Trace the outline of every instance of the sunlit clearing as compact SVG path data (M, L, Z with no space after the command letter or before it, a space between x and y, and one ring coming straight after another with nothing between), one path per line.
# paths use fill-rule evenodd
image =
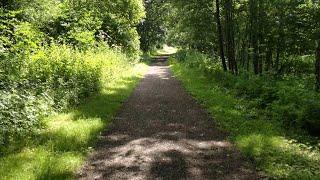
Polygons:
M165 44L163 47L163 49L157 51L158 54L163 55L169 54L173 54L177 52L177 48L173 47L171 47Z

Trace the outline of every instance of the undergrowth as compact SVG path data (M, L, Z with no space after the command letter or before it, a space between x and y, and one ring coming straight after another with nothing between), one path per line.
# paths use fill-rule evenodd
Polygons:
M272 109L278 106L285 108L291 104L284 105L280 104L286 102L281 94L282 90L288 92L290 87L282 86L283 89L278 92L277 96L282 96L272 107L269 106L272 101L267 102L268 96L264 97L256 94L261 86L253 83L261 83L242 77L237 77L221 72L215 64L207 61L208 64L203 63L197 64L196 60L187 62L193 58L201 59L205 57L197 56L187 57L178 53L177 57L171 59L171 67L176 75L183 83L186 89L213 114L215 120L219 127L229 132L231 141L233 141L246 157L253 160L259 169L265 172L270 178L291 179L316 179L320 178L320 159L319 140L306 134L304 130L297 130L284 123L287 119L278 119L282 116L275 115L279 113ZM292 109L287 109L288 113L296 113L293 106ZM251 86L256 86L257 89L249 91ZM295 101L301 100L301 97L295 97ZM313 98L304 96L312 102ZM242 91L238 87L247 88ZM300 118L306 118L302 113ZM202 69L206 66L206 70ZM300 104L305 103L300 101Z
M0 120L0 155L21 148L18 146L24 146L25 141L31 137L36 135L43 126L42 118L56 112L61 112L70 107L80 104L82 100L99 91L101 85L103 73L107 74L105 78L112 78L118 69L125 68L134 63L129 61L126 55L119 51L113 50L101 44L92 47L86 50L79 50L73 47L66 45L58 45L52 44L49 46L45 46L31 53L23 55L19 53L12 59L6 57L2 62L0 68L3 72L0 77ZM14 64L16 65L11 67L8 66Z
M114 51L102 50L84 54L74 52L69 55L71 62L76 58L87 59L84 63L89 63L88 66L96 68L95 64L98 63L101 69L95 69L94 72L87 72L92 74L99 73L99 87L94 86L98 92L93 94L90 98L83 98L80 105L70 110L54 114L45 118L40 118L42 126L26 140L24 144L14 151L12 149L0 158L0 179L73 179L76 172L82 164L86 156L96 141L100 133L108 124L122 103L129 95L144 72L147 66L141 63L128 63L127 59ZM84 79L80 82L90 83L97 83L89 79ZM64 96L60 96L60 102L66 100ZM71 73L74 69L70 67ZM88 76L82 76L83 79Z

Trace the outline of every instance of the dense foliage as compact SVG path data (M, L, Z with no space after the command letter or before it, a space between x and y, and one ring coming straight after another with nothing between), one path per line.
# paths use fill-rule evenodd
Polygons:
M171 1L175 8L175 17L182 17L170 19L177 25L172 27L172 31L179 39L174 42L184 48L195 49L209 55L218 55L228 66L229 71L236 73L238 71L252 71L256 74L260 74L266 71L272 72L278 74L285 74L291 68L291 64L286 61L288 56L301 56L314 54L316 47L316 43L319 39L320 28L319 21L319 1L280 0L276 1L248 0L235 1L231 0L222 0L210 1L206 0L198 1L183 1L178 0Z
M176 77L181 80L185 88L211 113L214 118L216 125L229 132L229 138L236 146L248 159L253 160L257 168L265 173L267 179L319 179L320 175L320 148L319 139L298 131L294 128L282 125L278 117L269 115L273 110L261 107L261 100L256 95L261 96L263 100L264 95L254 90L270 88L267 84L265 77L257 78L257 76L245 77L237 77L219 70L212 71L220 66L218 63L216 67L206 68L209 64L214 65L206 55L194 52L180 53L176 58L171 58L171 67ZM298 104L290 98L295 98L295 92L291 91L287 95L276 99L281 102L294 104ZM243 88L251 91L247 94L240 89L244 81L250 83L245 83L248 87ZM302 102L302 107L305 108L309 104L304 104L310 97L299 98ZM283 89L289 90L290 88L286 87L286 82L279 82L279 86L285 87ZM229 84L226 80L233 82L238 81L242 81L237 85ZM295 107L291 109L293 115L297 113L298 108ZM264 87L262 88L251 83L256 82ZM196 59L193 64L188 62L192 59ZM266 106L271 106L277 102L273 102ZM270 92L270 90L261 90L264 92ZM201 66L200 68L199 62L203 62ZM284 91L278 94L283 95ZM205 68L208 71L204 72Z
M192 0L187 2L178 0L179 1L172 1L173 6L176 10L172 12L174 17L170 19L171 29L169 33L169 41L174 44L179 45L185 48L189 48L196 49L202 52L206 52L211 55L214 49L216 36L215 31L214 6L214 1L210 0L202 0L201 2L196 0Z
M260 109L271 119L276 119L284 125L294 128L307 130L310 134L319 135L320 125L319 116L320 112L319 95L314 89L319 90L320 80L320 45L318 45L320 29L319 18L319 1L307 1L287 0L273 1L249 0L235 1L231 0L201 1L177 1L169 1L174 9L171 13L175 18L170 19L171 23L176 24L168 31L172 41L183 49L188 49L177 54L178 59L185 61L188 66L198 68L216 78L221 78L221 86L231 88L237 96L244 97L252 104L251 108ZM231 72L224 74L221 70Z
M145 0L145 4L146 16L139 25L138 28L138 32L141 36L140 40L141 44L141 51L142 49L145 53L146 52L161 48L164 43L166 42L168 34L169 27L170 25L169 23L172 16L172 8L170 4L165 0Z
M1 179L75 179L75 175L86 159L86 157L91 150L100 134L109 124L115 114L134 89L142 76L148 68L144 63L133 64L128 64L128 58L119 52L115 52L110 49L105 49L101 48L102 51L95 51L96 54L91 54L93 59L97 59L102 62L100 82L101 86L100 91L88 98L85 98L85 102L66 111L56 113L40 120L45 125L24 144L17 142L15 148L23 146L19 151L13 151L12 147L5 152L9 152L0 158L0 169Z
M100 81L103 67L112 63L124 62L128 64L135 63L139 56L140 52L139 36L136 27L145 14L143 2L139 0L121 1L77 1L69 0L65 1L55 0L14 0L10 1L1 1L0 16L0 123L0 153L13 143L18 143L23 141L43 127L42 118L53 112L61 111L73 105L77 105L84 99L100 89Z
M313 78L308 76L302 76L288 75L280 79L268 74L265 74L261 76L256 76L249 73L244 73L236 76L223 72L218 58L214 59L196 51L181 51L176 54L176 58L184 63L187 67L198 69L205 73L210 77L214 78L219 85L232 91L235 96L246 99L248 103L248 109L256 109L257 111L250 117L254 119L259 116L265 116L267 120L274 120L282 123L283 126L293 129L303 129L314 135L319 135L320 129L320 123L319 119L320 111L320 96L317 92L313 91ZM312 59L314 57L306 57L302 59L291 59L287 61L308 62L308 58ZM311 67L303 69L307 72ZM298 66L297 69L302 67Z
M305 150L294 143L284 143L279 137L296 135L311 138L313 144L320 143L309 136L320 136L320 126L320 0L314 0L137 0L101 0L97 1L61 0L1 0L0 5L0 155L9 154L21 146L25 146L23 142L46 132L54 131L54 124L44 131L46 124L43 119L50 114L63 111L71 107L76 106L93 94L102 91L101 87L112 82L137 62L142 51L147 53L161 47L164 43L177 46L182 49L175 57L186 78L190 78L186 72L190 71L205 77L207 83L214 83L214 85L204 85L191 78L192 82L196 84L193 90L200 93L200 100L209 103L220 118L224 128L231 132L242 150L259 163L263 164L265 170L276 178L310 178L319 176L318 153L312 153L308 146ZM66 138L58 132L57 139L46 138L45 148L49 147L56 148L62 151L66 150L89 147L90 138L97 135L103 124L100 119L91 124L83 121L66 123L74 125L74 134L81 136L81 132L76 127L81 126L87 133L78 145L72 145L73 139L64 141ZM109 104L110 112L98 112L102 116L109 116L122 100L119 93L114 96L120 99L116 104ZM99 103L111 96L105 94L100 96ZM68 134L67 130L60 127L62 134ZM311 167L311 171L304 171L302 167ZM49 151L50 157L55 155L55 150ZM282 167L272 172L277 165ZM285 152L281 151L281 146L285 146ZM33 142L42 143L40 138ZM260 129L267 132L259 134ZM285 131L281 134L277 128ZM301 159L294 162L296 156ZM5 160L10 165L10 158ZM203 90L198 87L209 88Z

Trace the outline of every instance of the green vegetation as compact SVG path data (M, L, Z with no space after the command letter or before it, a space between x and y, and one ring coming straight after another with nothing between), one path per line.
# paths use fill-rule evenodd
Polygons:
M201 53L181 51L175 57L171 59L172 68L175 74L183 83L187 90L213 114L215 121L220 127L230 133L230 138L236 145L246 156L254 161L260 169L267 173L267 175L274 178L297 179L316 179L320 177L320 145L317 138L311 137L291 126L293 124L300 124L306 121L308 122L317 121L318 116L312 117L312 109L308 106L313 106L319 110L318 99L319 96L310 97L317 94L308 94L301 81L290 79L285 79L281 81L270 82L270 78L263 76L259 77L252 75L234 76L228 73L224 73L216 59L216 62Z
M178 46L181 51L177 53L173 61L173 68L178 77L183 81L187 89L212 112L221 128L231 133L230 137L244 154L253 159L256 164L272 178L287 179L319 179L319 162L320 102L319 90L320 84L320 50L319 1L280 0L276 1L252 0L215 0L191 1L176 0L166 2L171 5L169 22L171 26L166 33L169 38L167 42Z
M138 28L138 32L141 36L140 40L141 44L141 49L145 52L152 51L156 49L160 49L166 39L166 34L168 23L167 25L168 19L168 12L170 11L170 7L169 4L164 1L154 0L146 0L145 3L146 14L146 18L139 24Z
M238 1L230 0L201 0L203 1L191 0L187 1L181 0L177 0L171 1L167 1L171 5L169 22L170 26L167 31L169 39L167 41L177 46L180 46L185 49L192 49L206 54L212 57L219 56L223 70L236 74L243 72L251 72L255 74L261 74L268 72L280 75L286 74L292 62L286 60L291 56L300 56L320 54L314 51L319 52L319 46L317 46L320 38L320 28L319 23L320 15L319 10L320 6L319 1L281 0L274 1L262 0L242 0Z
M223 72L219 63L219 59L212 59L206 55L193 51L184 51L179 52L176 56L179 60L185 62L190 68L198 68L209 76L216 77L218 85L229 89L234 95L234 96L244 98L247 102L248 108L253 109L259 109L256 113L250 114L253 118L262 116L266 116L266 119L276 119L276 120L289 128L296 129L297 131L301 129L308 131L311 135L319 135L320 125L318 119L320 111L320 97L318 93L313 90L313 75L301 74L298 76L291 74L281 77L275 77L271 74L265 74L258 76L248 73L239 74L238 76ZM290 59L290 62L296 62L297 66L291 66L292 70L298 74L298 71L303 69L304 74L312 69L312 61L309 61L314 57L306 57L304 58ZM303 63L307 65L302 66Z
M87 154L92 148L101 131L108 125L114 114L119 108L123 101L125 101L132 91L138 81L147 68L145 64L129 65L122 61L108 61L109 65L104 67L102 71L102 80L101 89L98 94L94 95L78 107L65 113L60 113L48 117L43 120L44 127L28 141L24 148L17 152L7 154L5 157L0 158L0 170L1 178L6 179L72 179L75 173L83 163ZM109 57L104 55L103 57Z
M165 46L165 51L156 51L166 43L181 50L172 61L174 71L183 82L189 91L213 113L220 127L230 132L230 137L244 154L256 162L258 166L273 178L316 179L320 176L319 156L320 114L320 0L279 0L275 1L261 0L111 0L88 1L67 0L0 0L0 173L4 179L71 179L103 128L107 126L113 115L131 91L145 68L139 61L143 52L143 59L148 60L155 54L174 53L176 49Z
M140 0L120 3L96 2L83 2L51 0L43 1L16 0L11 1L1 1L0 16L0 116L0 156L24 147L30 138L34 138L45 125L42 119L50 114L63 111L80 103L100 90L102 85L102 74L112 77L117 68L123 69L138 62L140 53L139 46L139 37L135 27L145 15L143 4Z
M45 0L12 0L0 2L0 163L0 179L68 179L73 177L76 170L80 167L89 151L96 141L100 133L108 124L114 114L133 89L138 80L146 69L146 65L139 63L140 47L139 37L136 27L145 14L142 1L138 0L127 2L119 1L115 3L104 2Z

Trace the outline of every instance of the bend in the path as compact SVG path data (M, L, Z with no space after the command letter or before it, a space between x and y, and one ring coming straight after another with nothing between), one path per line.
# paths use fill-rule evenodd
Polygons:
M260 179L260 177L251 164L247 162L233 146L225 140L225 134L216 128L209 114L199 106L195 100L185 91L180 83L173 76L165 62L160 61L151 65L149 71L141 81L131 96L122 108L113 122L102 136L96 149L78 176L79 179Z

